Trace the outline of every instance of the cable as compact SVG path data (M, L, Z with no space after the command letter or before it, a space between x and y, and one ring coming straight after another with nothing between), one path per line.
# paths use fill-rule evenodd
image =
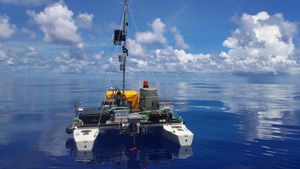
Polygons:
M133 22L137 32L140 32L138 28L132 13L129 5L128 4L128 9ZM158 81L154 74L153 70L151 69L150 69L153 80L154 79L156 86L157 89L158 87Z

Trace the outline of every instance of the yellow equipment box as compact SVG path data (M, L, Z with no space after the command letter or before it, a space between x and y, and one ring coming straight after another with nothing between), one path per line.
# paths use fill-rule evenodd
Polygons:
M126 89L125 94L125 96L127 101L131 102L132 109L137 109L139 108L138 101L138 92L134 91L127 91ZM106 91L106 99L113 99L113 95L117 94L115 93L117 92L110 91ZM121 93L123 93L122 90Z

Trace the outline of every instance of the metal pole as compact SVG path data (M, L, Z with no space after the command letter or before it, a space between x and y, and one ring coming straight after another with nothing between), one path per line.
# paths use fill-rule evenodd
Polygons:
M127 30L126 29L128 24L127 21L128 4L128 1L126 0L124 0L124 9L125 7L124 11L123 26L123 31L125 38L123 45L123 53L124 57L123 62L123 78L122 91L124 96L125 94L125 84L126 82L125 83L126 78L125 80L126 66L126 58L128 55L128 51L126 47ZM124 99L123 102L125 101ZM123 100L123 97L122 98Z

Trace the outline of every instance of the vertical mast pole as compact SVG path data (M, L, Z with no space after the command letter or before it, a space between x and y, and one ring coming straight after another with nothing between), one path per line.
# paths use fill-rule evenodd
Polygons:
M124 58L123 61L123 78L122 91L124 96L125 94L125 81L126 65L126 58L128 55L128 51L126 47L126 43L127 29L128 24L127 20L128 6L128 0L124 0L124 8L123 25L123 35L125 36L122 48ZM123 101L125 101L124 99Z

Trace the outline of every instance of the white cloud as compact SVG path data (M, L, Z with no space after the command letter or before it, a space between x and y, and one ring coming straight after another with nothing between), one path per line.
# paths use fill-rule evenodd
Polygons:
M300 72L299 65L297 62L296 49L293 40L297 30L295 24L285 20L281 14L270 15L264 11L255 15L243 14L240 20L240 25L223 43L224 47L230 48L226 51L218 52L220 54L202 53L194 53L186 51L189 47L180 33L175 27L169 28L158 17L152 22L150 30L136 34L135 39L127 39L127 46L129 50L128 64L127 71L186 72L237 72L241 71L246 72L281 72L283 71L291 73ZM114 71L119 71L119 64L117 55L111 57L106 59L103 51L88 55L82 50L84 45L77 31L77 28L73 19L73 13L64 5L60 3L56 3L45 8L45 10L37 14L33 12L30 14L36 23L40 25L47 42L56 43L67 45L69 50L62 52L53 57L41 57L39 50L30 45L21 52L13 54L4 50L0 46L0 64L16 68L18 64L21 70L24 65L40 70L45 69L52 71L67 73L97 72L106 70L112 67ZM174 46L168 44L166 38L176 34ZM66 31L66 35L60 36ZM164 30L171 30L171 33ZM78 38L71 38L73 36Z
M9 60L9 58L6 52L3 50L1 44L0 47L0 61L6 61L8 58Z
M51 60L48 62L51 62L51 65L55 65L50 70L54 72L61 73L93 73L102 72L106 71L109 67L108 63L109 61L105 59L103 59L104 57L104 51L100 51L92 55L79 58L72 56L72 52L71 54L70 51L65 51L60 53ZM116 61L114 61L114 63L119 63Z
M143 44L154 44L160 42L154 37L158 34L164 37L164 33L166 26L158 17L152 24L152 31L147 31L142 33L136 34L136 40L130 40L129 51L133 51L131 55L134 59L129 60L130 66L135 67L129 70L141 70L142 67L143 70L166 71L204 72L218 72L222 71L233 72L271 72L275 73L280 72L285 72L294 73L298 64L295 58L295 46L293 42L293 38L296 32L296 26L295 24L285 20L281 14L270 15L266 12L261 12L255 15L243 14L240 20L240 26L232 34L232 36L227 38L222 44L230 49L225 52L223 51L216 55L197 53L190 53L184 50L189 48L189 45L185 43L184 39L180 34L176 27L170 28L175 36L175 40L177 49L164 43L158 43L163 45L163 48L153 48L153 46L143 46Z
M104 57L104 51L100 51L100 52L95 53L91 58L89 62L90 68L91 68L94 66L103 68L101 69L104 70L107 68L104 68L105 62L104 64L105 60L103 59Z
M15 59L16 57L17 64L19 64L19 68L22 68L20 67L25 66L25 68L28 68L28 66L32 67L34 66L35 68L45 66L43 58L40 58L39 52L37 50L34 46L28 46L28 47L23 50L25 51L22 51L23 55L15 54Z
M10 23L10 18L6 15L0 15L0 38L4 38L7 39L11 37L16 31L16 26Z
M167 41L165 37L165 31L167 27L161 20L160 18L156 18L151 25L152 31L140 32L136 34L136 40L128 39L128 46L129 51L128 70L131 71L152 71L161 72L170 71L168 72L181 71L191 72L202 71L207 72L212 71L216 71L217 66L215 62L210 54L195 54L186 52L185 49L191 48L185 43L184 39L180 33L175 27L171 28L173 34L175 39L176 45L179 49L174 48L173 46L167 45ZM158 44L162 45L162 48L157 48ZM154 49L152 45L154 45Z
M175 42L177 47L181 48L182 49L190 49L190 47L185 41L183 37L177 29L176 27L172 27L171 30L173 33Z
M140 32L136 33L136 40L138 43L145 44L153 44L157 43L165 45L167 44L167 41L164 35L165 31L165 29L166 25L161 21L161 18L157 18L151 23L152 31Z
M84 13L80 13L77 17L76 20L76 24L78 27L83 28L90 29L92 27L93 23L93 16L94 18L93 14Z
M35 57L39 54L35 47L31 46L28 46L27 49L26 56L31 57Z
M196 54L186 53L184 50L180 49L182 50L175 49L175 53L178 58L180 62L180 63L184 64L188 64L189 63L193 64L198 62L202 64L205 64L204 61L206 62L207 61L211 62L210 65L215 63L212 62L214 61L210 61L211 55L209 54ZM193 65L189 65L187 66L191 66Z
M29 71L47 71L48 67L53 65L50 61L49 57L42 56L36 48L37 47L31 46L22 47L20 48L15 46L14 48L7 46L1 47L0 45L0 70L4 72L13 72L15 71L24 72L24 70Z
M182 49L176 49L171 46L167 46L161 49L146 50L144 55L140 56L140 55L135 56L133 55L129 55L128 66L128 71L143 71L166 72L174 72L178 71L187 72L195 72L199 71L204 72L213 72L217 71L218 67L216 63L212 58L211 54L197 54L189 53Z
M10 59L6 60L6 64L9 65L14 65L15 63L14 59L12 58L8 58Z
M173 47L169 46L169 47L162 49L157 49L155 50L153 55L156 61L157 62L152 65L160 65L159 67L165 70L161 70L163 71L174 71L195 72L199 72L197 71L206 72L212 72L217 71L217 65L210 54L200 54L202 53L197 54L189 53L182 49L174 49Z
M54 64L56 65L56 68L52 70L55 72L64 73L80 73L84 71L86 66L88 65L88 61L87 61L84 59L77 59L73 57L72 56L69 52L61 52L60 54L56 56L54 60Z
M130 68L129 66L129 70L134 71L143 71L147 70L148 64L146 60L142 60L133 58L130 58L130 62L132 62L135 66L134 68Z
M231 36L226 39L222 44L230 49L226 52L221 52L220 55L224 60L225 69L228 69L233 71L266 72L273 72L284 71L297 65L297 61L293 59L295 48L293 41L293 38L296 32L296 26L295 24L285 20L281 14L270 15L266 12L263 11L255 15L243 14L240 20L240 27L233 32Z
M34 11L29 11L27 12L40 27L42 31L44 34L44 40L47 42L52 43L56 43L66 45L77 45L79 48L83 46L81 38L79 34L78 33L78 29L73 19L73 11L69 10L67 6L61 2L60 2L49 5L43 11L39 13L35 13Z
M158 34L163 34L165 32L165 28L166 26L161 20L161 18L156 18L153 22L151 26L152 26L153 33L154 32Z
M146 55L146 53L143 46L135 41L136 40L128 39L127 42L129 53L130 56L138 57L142 57Z
M4 68L5 70L6 68L6 66L10 66L15 64L15 59L8 54L7 51L4 50L1 44L0 46L0 65L3 64L3 67L1 66L0 70Z
M93 58L97 61L99 61L103 59L104 52L102 51L99 52L95 54L94 54Z
M89 73L102 72L109 68L108 62L104 57L104 52L100 51L94 54L89 56L83 55L80 57L75 57L73 51L67 50L62 51L56 54L52 52L50 54L42 49L32 45L20 48L17 50L12 50L9 46L3 47L0 44L0 71L5 72L11 72L16 71L23 72L24 70L28 71L39 72L46 72L69 73Z

